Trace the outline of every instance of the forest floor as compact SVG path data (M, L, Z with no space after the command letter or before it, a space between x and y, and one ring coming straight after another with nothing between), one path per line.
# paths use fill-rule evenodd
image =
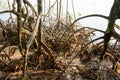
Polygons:
M45 68L46 65L50 65L49 64L47 64L51 62L47 61L43 63L40 61L39 65L33 67L33 65L28 64L28 71L27 69L28 80L97 80L95 79L102 80L108 79L106 80L120 80L120 63L118 66L117 64L117 69L116 71L111 69L113 64L111 60L110 62L110 59L106 59L101 62L96 57L92 60L91 60L86 63L81 63L81 62L79 58L80 57L76 57L69 66L68 65L68 64L73 58L74 57L69 57L65 58L64 56L58 56L56 59L56 63L58 66L54 68ZM6 56L6 59L0 59L0 66L1 64L0 71L0 80L20 80L22 79L22 75L23 65L21 65L23 62L22 56L21 55L18 49L17 49L14 54L9 57L10 58L9 60ZM29 53L29 55L33 55L33 56L29 56L28 58L33 59L34 57L35 56L33 54ZM8 51L9 49L9 47L5 49L4 53ZM64 70L64 73L60 76L60 75ZM66 67L67 65L69 67L66 68ZM63 69L67 68L65 70ZM1 54L3 53L2 51ZM28 62L29 63L30 59ZM98 79L99 78L101 79Z

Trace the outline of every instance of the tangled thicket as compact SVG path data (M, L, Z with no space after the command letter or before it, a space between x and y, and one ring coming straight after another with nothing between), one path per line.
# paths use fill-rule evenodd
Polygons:
M72 20L73 21L71 17L68 17L67 22L68 23L65 23L66 19L62 19L62 17L60 13L56 15L57 19L52 16L52 14L48 16L43 16L35 11L34 7L27 0L23 0L23 2L25 6L25 10L26 16L19 10L19 8L21 9L19 1L17 3L17 7L19 7L17 11L15 9L13 5L13 10L6 11L0 12L0 14L3 13L9 12L15 14L18 18L14 18L10 17L7 21L0 20L0 74L0 79L9 80L7 79L13 80L22 79L26 77L25 74L27 74L27 78L26 79L34 80L43 79L47 79L49 80L54 79L58 80L75 79L79 79L86 80L84 79L93 80L119 80L120 78L120 59L119 42L117 39L115 44L108 44L108 47L106 53L103 57L104 57L104 59L101 63L100 58L101 54L102 56L102 52L104 49L104 41L100 40L101 41L96 41L104 38L102 37L95 39L94 40L96 30L97 31L99 31L105 34L105 31L98 30L93 28L87 27L82 26L81 24L77 22L80 18L75 20L72 24ZM26 5L30 7L32 12L33 12L32 15L28 15L27 10L28 12L28 8L26 6ZM40 24L41 28L38 28ZM44 18L43 20L39 18ZM51 8L50 6L49 11Z

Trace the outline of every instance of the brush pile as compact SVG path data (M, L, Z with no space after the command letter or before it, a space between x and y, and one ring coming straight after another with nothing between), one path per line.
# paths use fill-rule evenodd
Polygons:
M60 75L64 70L64 68L66 73L64 73L60 76L59 80L66 79L83 79L94 80L98 78L103 79L115 80L119 80L120 79L119 75L120 71L120 62L119 57L120 59L119 48L119 44L120 43L116 42L116 45L109 45L108 52L107 50L107 55L105 56L105 60L101 63L100 64L99 58L102 52L103 48L103 41L97 42L96 43L92 42L92 37L96 36L95 35L94 33L95 31L96 30L81 26L79 23L74 24L71 28L61 22L55 22L54 25L50 26L46 26L46 24L43 24L42 35L42 40L45 45L49 50L54 58L55 59L51 58L51 54L47 53L43 47L41 52L38 52L37 47L38 47L35 41L31 44L30 50L28 54L28 62L27 60L28 65L28 69L27 74L29 75L29 79L33 80L40 79L54 79ZM23 78L22 77L23 65L23 56L20 51L19 48L17 40L17 30L17 26L16 21L15 21L11 23L5 22L1 20L1 40L0 46L1 44L0 52L1 50L0 57L0 68L1 74L0 78L3 79L10 79L14 80ZM22 44L26 45L26 42L30 36L31 35L23 33L25 34L22 38ZM27 27L22 29L30 32L33 31L29 28ZM74 28L78 26L81 28L77 29ZM73 59L74 59L70 64L68 63ZM91 44L87 43L91 42ZM25 46L22 47L25 48ZM54 74L51 73L55 72L54 73ZM83 47L86 46L85 48ZM73 57L76 56L75 58ZM38 59L38 64L37 62Z

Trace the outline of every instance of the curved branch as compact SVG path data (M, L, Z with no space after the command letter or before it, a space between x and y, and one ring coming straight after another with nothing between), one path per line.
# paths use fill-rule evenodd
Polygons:
M112 32L112 36L119 41L120 41L120 36L117 32L113 30Z
M0 14L7 13L12 13L17 16L19 16L23 18L25 18L25 15L22 15L21 13L13 11L14 10L4 10L6 11L1 11Z
M72 25L78 21L85 18L92 17L100 17L108 20L109 18L110 17L98 14L92 14L90 15L84 16L76 19L71 25Z
M76 33L86 28L89 29L96 31L98 31L102 33L104 33L106 32L98 29L88 27L84 27L82 28L81 28L77 30L69 36L68 40Z
M31 3L27 0L23 0L24 4L27 4L32 10L35 14L37 17L38 15Z
M73 25L78 21L85 18L92 17L99 17L109 20L109 17L107 16L102 15L98 14L90 14L92 15L87 15L76 19L75 21L74 19L74 22L68 26L69 27ZM63 37L65 33L68 28L66 28L66 29L61 38Z

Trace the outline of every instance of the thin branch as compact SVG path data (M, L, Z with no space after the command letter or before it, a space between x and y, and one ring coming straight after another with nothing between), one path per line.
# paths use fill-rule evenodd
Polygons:
M73 0L71 0L72 4L73 11L74 17L75 20L76 18L75 11L74 4Z
M60 21L61 15L61 9L62 5L61 7L62 0L60 0L59 7L59 12L58 21Z
M10 4L9 0L8 1L9 10L11 10ZM10 16L12 19L12 14L10 12Z
M51 12L50 11L54 6L57 2L57 0L53 3L54 4L50 6L47 12L47 14Z
M11 10L16 11L16 0L13 0L12 8L14 8Z

